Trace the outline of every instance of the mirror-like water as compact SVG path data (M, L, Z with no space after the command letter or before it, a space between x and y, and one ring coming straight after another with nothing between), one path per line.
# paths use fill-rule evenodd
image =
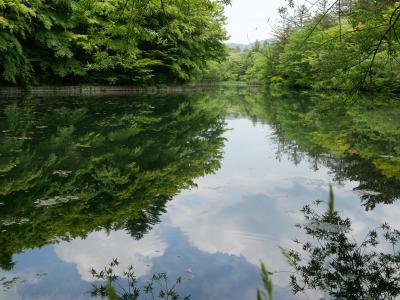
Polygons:
M82 97L34 97L27 99L3 99L0 105L0 299L91 299L92 283L101 283L89 270L102 270L116 257L120 263L113 270L121 278L131 264L141 286L154 274L165 271L171 280L181 276L182 281L177 290L181 296L191 295L191 299L256 299L257 288L261 286L260 259L272 275L275 299L296 299L321 297L386 299L400 294L398 232L400 225L398 200L400 196L400 106L398 99L368 98L358 95L319 95L304 93L280 95L257 91L231 90L172 95L145 95ZM334 210L328 210L329 182L334 192Z

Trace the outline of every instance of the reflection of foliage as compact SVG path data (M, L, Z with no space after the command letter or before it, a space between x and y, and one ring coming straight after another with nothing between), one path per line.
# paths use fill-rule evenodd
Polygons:
M22 284L26 282L26 280L22 279L19 277L13 277L11 278L3 277L1 278L0 279L0 285L2 286L3 290L7 290L10 289L17 284Z
M400 171L399 167L400 147L400 119L396 116L400 115L400 106L397 98L382 95L376 99L372 99L360 94L350 95L345 93L327 94L319 94L308 92L286 93L282 90L280 97L269 97L261 93L249 93L245 91L238 92L233 90L232 94L224 93L224 97L229 100L230 113L236 115L243 115L249 118L254 122L261 122L270 124L274 131L274 138L277 145L277 159L281 159L285 154L295 165L306 159L315 171L325 165L331 172L335 182L341 183L346 180L358 182L358 186L354 190L359 194L366 209L373 209L377 203L391 203L400 197Z
M294 293L304 292L308 289L320 289L336 299L393 299L400 294L400 251L399 247L400 237L400 231L392 229L386 223L374 230L370 230L360 244L350 236L351 230L351 220L343 217L336 211L331 210L320 212L310 206L305 206L302 211L306 221L303 225L299 225L308 235L312 237L312 241L302 242L296 240L303 251L289 250L284 252L290 264L296 272L291 277L291 283Z
M131 300L140 299L141 295L147 295L153 299L166 299L175 300L182 299L187 300L191 298L188 296L181 298L176 290L178 285L181 284L181 279L179 276L172 285L169 281L166 273L154 274L146 285L140 288L137 283L137 279L135 275L133 266L129 266L127 270L123 273L123 277L126 279L124 284L121 279L114 272L114 268L119 265L118 259L114 259L110 264L101 271L91 270L92 276L96 279L106 282L100 286L94 285L91 294L92 297L96 297L107 298L111 300Z
M18 285L27 283L29 280L28 278L24 278L19 276L8 277L4 276L5 277L0 277L0 290L2 289L5 291L10 289L13 288ZM46 273L38 273L33 275L38 278L41 277L49 275ZM31 276L32 276L32 274L28 275Z
M400 148L400 107L398 98L387 95L381 95L377 98L373 99L361 94L354 94L350 95L345 93L327 94L319 94L308 92L286 93L282 89L279 97L269 97L259 91L231 89L223 92L222 97L228 102L229 113L235 116L245 116L254 122L260 122L270 124L274 131L273 139L277 145L277 159L281 159L284 154L294 163L298 164L302 161L308 161L312 168L316 170L323 166L328 168L331 172L335 182L341 183L346 180L358 182L358 186L354 189L360 195L363 205L368 209L372 209L379 203L391 204L400 197L400 170L399 166Z
M382 96L376 99L363 99L367 97L362 95L332 94L315 94L306 92L288 95L274 100L272 105L270 118L275 131L275 138L278 145L278 158L286 153L292 161L297 164L303 160L307 159L315 170L322 165L328 167L332 172L336 181L341 182L345 180L359 181L359 185L355 190L359 192L366 208L371 209L378 203L391 203L400 197L400 169L399 165L400 149L400 118L400 107L397 99Z
M193 179L219 169L222 154L224 123L224 113L217 104L204 97L181 95L169 96L138 96L134 98L81 98L52 101L36 99L5 105L4 113L0 112L0 245L0 267L8 269L12 268L11 255L27 249L37 247L60 240L68 240L75 237L84 237L93 230L104 230L125 229L136 238L140 238L157 222L164 211L166 202L183 189L194 186Z

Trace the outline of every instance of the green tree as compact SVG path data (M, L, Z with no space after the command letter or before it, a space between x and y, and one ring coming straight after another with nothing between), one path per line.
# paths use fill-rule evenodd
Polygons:
M230 1L198 0L193 1L181 0L141 0L137 1L125 0L106 0L102 1L88 0L63 1L57 0L47 1L3 0L0 4L0 57L1 85L25 85L34 84L99 83L118 84L170 83L187 81L193 78L206 67L208 61L222 61L226 55L223 41L227 38L223 25L225 20L223 9Z
M282 26L276 28L276 40L272 44L269 59L266 65L268 79L277 76L284 79L289 86L300 88L333 89L384 90L398 91L399 79L398 72L400 68L399 59L400 44L398 39L400 8L398 1L349 1L339 0L329 4L325 1L317 1L318 7L313 15L309 15L307 8L301 6L294 9L282 8L280 12L282 19Z

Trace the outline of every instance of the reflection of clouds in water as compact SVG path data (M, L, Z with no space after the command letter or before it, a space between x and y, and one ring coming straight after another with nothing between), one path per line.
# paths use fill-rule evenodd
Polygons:
M18 293L16 288L13 288L8 290L4 290L0 288L0 299L15 300L20 300L21 298L21 297Z
M225 157L221 169L214 175L197 180L199 188L193 191L186 191L174 200L169 209L168 216L172 225L180 228L187 236L192 245L207 253L225 253L244 257L249 262L258 266L261 258L271 271L284 271L290 269L278 246L289 248L298 248L290 239L305 238L304 234L293 226L304 221L303 215L298 211L305 205L317 199L328 200L328 185L332 180L327 168L321 167L314 173L305 161L296 166L290 161L283 159L280 162L274 159L266 159L275 155L275 145L264 136L269 127L257 125L253 127L248 120L239 120L229 120L228 127L235 129L226 133ZM337 207L352 219L355 234L361 236L369 226L371 219L360 205L360 199L352 190L355 182L346 182L334 185ZM288 285L288 274L281 274L276 284L280 286Z
M358 242L360 243L365 237L367 230L374 230L378 229L382 224L386 223L393 229L400 230L400 221L399 216L400 212L400 208L398 203L387 205L382 204L378 206L372 211L368 212L368 219L366 218L362 219L363 225L358 224L359 228L362 226L363 231L359 230L360 234L356 236ZM387 241L383 241L383 237L380 236L381 243L376 246L376 251L392 253L393 249L391 244ZM384 232L379 228L378 233L381 235ZM353 222L352 229L354 229L354 223L360 223L359 219L358 222ZM356 217L351 220L356 220Z
M158 227L156 227L141 240L137 241L124 231L111 232L109 236L103 231L93 233L83 240L79 238L67 243L63 242L55 246L55 251L59 258L66 262L77 264L78 271L84 281L94 281L89 271L92 268L100 270L110 263L113 258L117 258L121 264L115 268L116 275L122 275L129 265L133 265L135 269L135 274L139 277L145 275L151 268L152 258L162 256L166 248L166 244L161 240Z
M391 226L393 226L395 229L400 230L400 220L399 216L400 212L400 208L398 204L396 205L384 205L380 207L374 211L375 213L374 218L380 221L381 223L386 222Z
M350 186L356 186L355 182L350 182L345 189L334 189L336 210L337 209L342 216L350 218L352 225L352 236L359 241L363 239L368 231L376 228L384 223L387 223L395 229L400 229L400 221L399 217L400 209L400 203L386 204L378 204L372 211L366 211L364 206L361 206L361 201L359 197L359 193L348 188Z
M243 257L257 267L260 259L264 261L270 271L289 271L290 269L278 246L288 248L297 249L298 245L293 243L292 239L308 240L304 232L294 227L295 223L304 223L304 216L299 210L306 204L311 204L314 199L328 200L328 187L311 186L307 184L301 184L297 182L285 184L278 180L274 182L261 180L256 185L256 180L250 185L243 186L239 183L223 185L223 179L210 177L209 181L205 179L199 180L199 188L194 191L186 191L174 200L168 214L171 223L183 231L192 245L205 252L213 254L218 253L224 253ZM371 212L366 212L364 208L360 206L360 200L355 193L348 190L350 183L345 186L335 188L336 208L344 217L350 217L353 230L351 234L358 241L362 240L368 230L386 221L393 226L400 222L396 217L397 207L389 206L382 206ZM274 281L277 287L283 287L288 285L288 273L274 274ZM319 206L322 212L327 206L325 202ZM257 191L264 191L264 193L253 194Z
M280 200L281 196L274 199L264 194L241 196L245 188L236 184L236 188L230 186L224 189L222 193L214 191L213 195L207 187L203 191L201 187L195 192L187 192L176 199L174 205L169 212L169 216L173 225L178 227L185 233L192 244L201 250L210 253L225 253L238 256L242 256L249 262L257 266L261 258L272 270L287 270L287 265L285 259L277 246L291 246L290 236L295 236L294 224L297 220L291 214L287 213L287 204ZM288 284L281 279L277 284ZM281 195L279 192L274 194Z
M226 133L227 140L222 168L214 175L199 179L197 190L185 192L175 199L169 210L169 217L173 225L178 227L185 233L192 244L203 251L210 253L225 253L243 257L252 264L258 266L261 258L271 270L288 270L287 262L277 246L292 246L291 238L296 236L298 232L294 225L302 219L298 211L308 201L308 197L316 190L323 190L320 186L306 184L322 178L326 183L329 179L326 169L322 168L317 172L310 171L306 163L302 163L297 166L286 160L278 161L274 159L276 150L273 142L264 136L272 130L269 126L253 125L247 120L229 120L228 127L235 129ZM302 178L311 178L300 182L292 182L287 180L288 174ZM284 283L279 280L278 284L286 285L288 281Z

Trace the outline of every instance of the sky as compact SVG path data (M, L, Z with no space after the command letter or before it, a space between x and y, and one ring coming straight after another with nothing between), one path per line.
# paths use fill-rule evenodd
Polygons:
M257 40L263 40L271 37L271 28L268 24L268 20L270 17L270 23L273 24L277 21L277 9L285 4L285 0L233 0L232 6L228 6L225 11L225 15L227 16L227 30L230 37L229 42L249 44Z

